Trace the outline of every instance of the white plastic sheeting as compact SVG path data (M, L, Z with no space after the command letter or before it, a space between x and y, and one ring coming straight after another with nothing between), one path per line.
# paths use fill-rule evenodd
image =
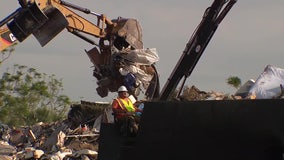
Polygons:
M141 69L141 64L142 66L144 65L148 66L153 64L159 61L159 57L157 53L156 48L148 48L146 49L124 50L119 53L120 56L124 59L129 60L127 61L131 62L121 68L120 67L119 71L121 75L125 75L130 72L135 76L137 81L146 89L148 86L153 76L153 75L146 73L145 70Z
M132 62L135 62L135 64L140 65L150 65L158 61L159 61L159 57L157 53L156 48L146 48L148 49L143 49L127 50L128 49L121 51L121 57L128 60Z
M276 98L282 95L282 90L281 85L284 86L284 69L276 67L272 65L267 65L263 72L260 75L255 82L255 83L251 88L249 91L249 95L254 95L256 99L267 99Z

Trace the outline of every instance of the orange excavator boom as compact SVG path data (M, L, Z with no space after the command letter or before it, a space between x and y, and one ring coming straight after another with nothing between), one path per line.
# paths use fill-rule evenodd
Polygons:
M0 51L3 51L17 42L17 39L15 37L8 28L7 26L2 26L4 27L0 27Z

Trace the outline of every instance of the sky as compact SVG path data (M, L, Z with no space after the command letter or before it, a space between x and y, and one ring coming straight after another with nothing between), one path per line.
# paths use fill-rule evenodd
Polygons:
M198 62L194 70L186 82L186 85L190 86L194 85L201 90L209 92L214 91L232 94L237 90L227 85L226 79L231 76L236 76L240 78L244 84L249 79L256 79L268 64L283 68L284 48L283 40L284 34L284 23L283 19L284 1L280 0L269 1L265 0L238 0L221 23ZM162 89L178 61L187 43L197 26L201 22L204 10L213 3L213 0L179 0L175 1L169 0L145 0L141 1L121 0L112 1L100 0L85 0L81 1L71 0L65 0L71 3L87 8L94 12L106 15L108 19L114 19L120 16L127 18L136 18L139 22L142 28L144 48L156 48L160 59L156 64L160 78L161 87ZM96 78L92 76L92 64L84 51L93 48L93 46L77 37L64 30L50 42L46 46L42 47L33 36L28 37L26 40L18 44L14 53L0 67L0 75L14 64L26 65L35 68L42 73L53 74L59 79L63 79L64 93L70 97L72 101L78 101L82 100L91 101L110 101L117 96L113 93L103 98L99 97L96 92ZM3 19L14 11L20 6L17 0L0 0L0 19ZM96 18L86 14L86 18L91 21Z

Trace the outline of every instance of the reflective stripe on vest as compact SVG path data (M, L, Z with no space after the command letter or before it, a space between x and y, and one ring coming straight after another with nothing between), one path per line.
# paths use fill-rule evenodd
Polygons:
M127 100L121 99L122 98L118 98L116 99L119 105L122 109L125 109L130 112L134 112L135 110L135 109L131 101L129 101L131 100L127 98Z

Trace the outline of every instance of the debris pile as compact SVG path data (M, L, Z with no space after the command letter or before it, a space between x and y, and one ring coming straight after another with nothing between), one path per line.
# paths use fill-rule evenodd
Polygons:
M47 124L45 123L39 123L33 126L14 128L10 128L4 124L0 124L0 160L32 160L36 159L41 160L83 160L96 160L98 153L98 143L99 133L98 128L95 124L101 123L95 121L102 120L101 116L105 115L104 121L107 119L107 112L109 104L105 103L98 105L98 103L81 102L81 104L73 105L68 115L68 119ZM76 123L73 122L76 118ZM74 126L78 124L75 128ZM93 118L89 117L93 116Z
M67 119L60 121L47 124L45 123L39 123L32 126L13 128L10 129L8 125L0 123L0 160L31 160L33 159L46 160L96 160L98 156L99 139L100 127L101 122L110 123L114 122L110 103L92 102L81 101L81 104L73 104L70 109ZM213 91L209 92L201 91L195 86L188 87L183 90L180 100L184 101L205 100L230 100L249 99L272 98L282 98L283 96L284 70L270 65L268 65L256 81L250 80L240 87L234 95L225 94ZM262 97L265 95L270 95L267 97Z
M156 48L148 48L142 49L144 48L137 49L127 48L123 48L120 50L114 50L113 54L109 57L103 57L96 48L91 49L93 50L86 51L92 63L94 64L95 68L93 72L93 76L97 78L97 82L98 88L96 89L98 94L102 97L106 97L109 91L112 92L116 92L119 86L123 85L127 87L129 91L132 95L137 96L140 94L140 90L144 91L147 90L151 82L151 81L155 81L155 77L156 73L155 64L159 61L159 57ZM103 64L106 58L112 61L107 65Z
M213 91L207 92L199 90L196 86L192 85L194 86L188 87L186 87L183 91L182 96L181 94L181 99L184 101L202 100L237 100L242 99L242 97L237 95L224 94L224 93Z
M251 79L245 82L233 95L225 94L218 92L212 91L210 92L200 91L197 87L193 86L185 88L181 97L184 100L227 100L250 99L267 99L284 98L284 69L271 65L267 65L264 69L262 73L258 76L256 80Z

